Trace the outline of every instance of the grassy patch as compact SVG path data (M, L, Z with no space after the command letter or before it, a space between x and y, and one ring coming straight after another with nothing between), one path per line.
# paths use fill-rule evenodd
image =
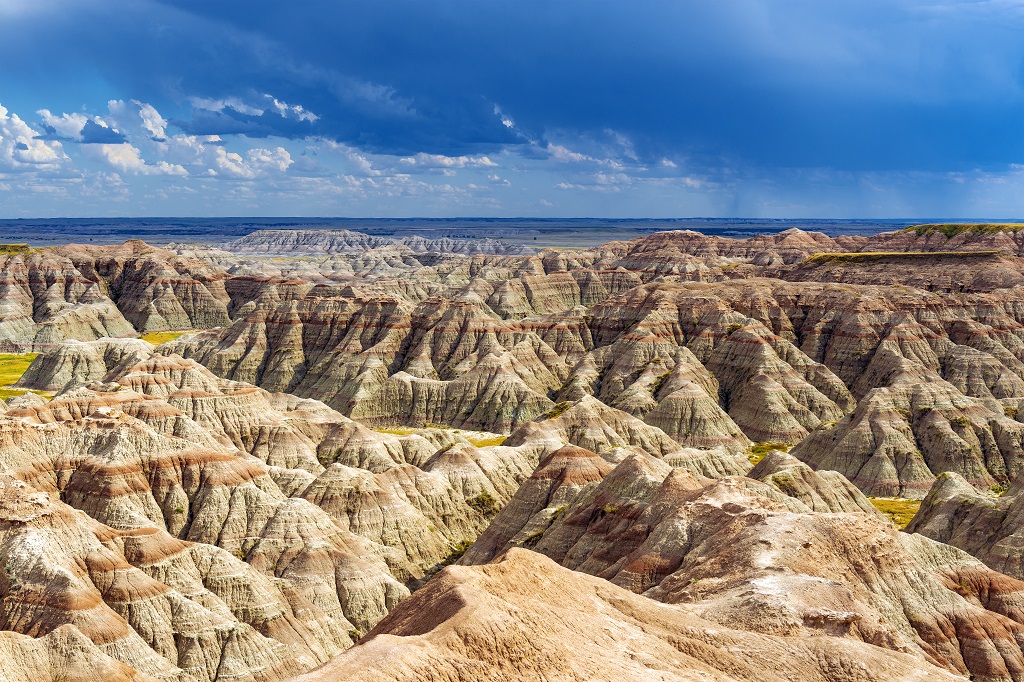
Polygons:
M843 264L856 263L894 263L918 260L941 259L986 259L1003 255L1003 252L996 250L986 250L984 251L950 251L916 252L825 252L814 254L805 259L804 264L811 265Z
M492 516L496 514L500 511L500 507L497 501L489 492L485 491L467 500L469 506L484 516Z
M495 436L497 437L483 438L467 438L471 444L477 447L482 447L499 446L503 444L507 438L507 436Z
M787 452L791 449L792 445L790 444L774 442L758 442L751 447L748 453L748 458L751 463L757 465L770 451L777 450Z
M36 353L25 353L23 354L0 354L0 386L7 386L15 383L21 378L32 362L39 355Z
M373 430L377 432L399 436L404 436L411 435L420 431L418 429L407 427L375 427Z
M154 345L159 345L174 340L189 332L183 331L163 331L161 332L149 332L144 334L139 338Z
M919 509L921 504L920 500L897 499L883 498L869 498L872 504L880 511L890 518L891 521L901 530L905 529Z
M39 355L35 353L25 353L23 354L0 354L0 388L0 400L5 400L11 397L19 396L25 393L28 389L9 388L21 378L32 362ZM44 391L30 391L40 395L47 395Z
M0 255L19 255L17 254L27 255L33 253L38 250L31 247L26 243L0 243Z
M539 418L538 421L543 421L556 418L565 412L573 406L573 403L569 401L562 401L564 402L557 403L554 408L550 410Z
M937 234L941 234L949 238L962 234L977 235L990 234L1004 232L1018 232L1024 228L1024 224L1018 223L971 223L966 224L923 224L906 228L903 232L913 232L918 236L927 236Z

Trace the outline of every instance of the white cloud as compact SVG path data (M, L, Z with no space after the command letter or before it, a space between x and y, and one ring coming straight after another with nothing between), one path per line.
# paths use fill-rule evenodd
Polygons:
M163 161L159 161L151 167L158 169L157 170L158 173L166 175L170 175L182 177L187 177L189 174L187 170L182 166L177 164L173 164Z
M193 107L215 112L220 112L227 108L231 109L241 114L253 116L262 116L265 110L251 106L234 97L219 99L193 97L188 99Z
M140 156L141 153L139 149L127 143L120 144L103 144L98 147L100 153L108 163L124 172L131 172L135 173L144 172L145 164L144 160Z
M36 112L41 118L44 124L49 127L54 129L58 135L67 138L80 140L82 131L89 119L87 116L77 113L64 113L59 116L54 115L47 109L41 109Z
M48 170L56 169L67 158L60 143L56 141L45 141L38 139L38 132L34 130L16 114L10 112L0 104L0 163L10 168L19 169Z
M183 166L162 161L148 165L142 157L139 149L128 143L120 144L104 144L98 145L99 152L106 162L123 172L148 175L164 175L187 176L188 172Z
M140 102L136 100L131 100L135 105L139 107L139 115L142 120L144 128L151 134L154 139L161 140L166 139L166 130L167 122L151 104Z
M593 157L577 152L571 150L564 146L548 143L546 150L552 159L563 162L592 162L597 161Z
M677 164L671 160L667 158L662 158L659 164L661 167L668 168L678 168Z
M455 168L478 167L496 167L499 165L486 156L473 157L469 156L462 156L454 157L437 154L427 154L422 152L410 157L401 158L401 163L428 168Z
M276 170L280 172L286 172L288 168L293 162L288 151L282 147L277 147L272 150L261 148L250 149L247 153L250 165L257 169L261 169Z
M281 146L273 149L256 148L248 150L245 158L237 153L228 151L221 147L216 147L213 161L216 173L222 173L238 178L252 179L263 173L274 171L284 174L293 162L289 152Z
M263 96L271 101L273 106L280 116L284 118L293 117L301 121L306 121L311 123L319 120L319 116L307 110L301 105L289 105L288 103L281 101L269 94Z
M228 152L219 146L215 151L214 164L218 172L222 172L235 177L248 178L255 177L255 173L252 169L248 167L243 158L238 154L234 152Z

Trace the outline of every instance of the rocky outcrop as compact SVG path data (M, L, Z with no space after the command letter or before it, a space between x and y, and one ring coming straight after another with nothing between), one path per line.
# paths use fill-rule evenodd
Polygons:
M925 224L913 226L899 231L876 235L868 239L864 247L864 251L955 252L999 251L1007 254L1024 255L1024 233L1022 224L977 224L965 223L963 224Z
M120 246L89 246L71 245L0 256L0 350L42 350L65 339L89 341L104 337L136 336L137 331L205 328L229 322L223 272L196 258L182 257L135 240Z
M489 238L475 239L455 239L447 238L427 239L417 236L397 238L378 237L343 229L333 230L259 230L227 244L223 248L228 252L290 255L299 254L361 254L368 250L380 248L404 248L414 253L444 253L468 255L489 254L495 255L528 254L535 251L522 245L510 244Z
M862 512L883 517L863 493L839 472L826 470L816 471L789 454L776 450L768 453L746 476L767 483L787 495L797 499L815 512Z
M43 504L62 511L64 523L95 523L83 530L69 561L94 552L88 532L141 572L211 609L212 597L195 597L200 589L212 590L235 619L270 640L262 644L229 635L222 607L208 627L218 646L242 646L239 661L263 671L253 679L276 679L306 670L338 653L387 614L409 591L402 583L415 584L471 543L534 467L537 458L530 448L476 447L456 433L434 429L403 436L378 433L335 412L322 403L219 378L197 362L147 351L137 363L131 352L113 364L101 380L67 388L49 403L34 395L11 402L0 419L0 465ZM114 647L113 657L147 674L185 679L217 679L230 669L184 661L182 652L154 642L153 627L176 633L182 626L127 596L108 606L125 616L143 639ZM102 648L111 637L85 626L74 612L56 618L53 628L69 622ZM35 636L46 632L31 629L43 616L31 612L0 627ZM22 557L25 571L56 551L28 543ZM222 660L234 655L204 642L199 660Z
M899 382L892 387L874 389L863 398L855 411L833 426L815 431L790 452L815 467L839 471L869 495L922 499L939 472L956 472L976 485L987 488L1018 476L1024 461L1021 443L1024 438L1024 424L992 410L983 401L965 396L943 380L936 377L930 381Z
M601 453L617 461L630 451L639 451L677 466L687 467L699 474L714 477L736 474L746 471L750 465L743 451L748 443L744 439L728 441L728 445L709 449L685 447L660 429L644 422L622 411L611 408L591 396L587 396L574 403L562 402L543 418L524 424L505 440L505 444L546 454L554 451L566 444Z
M742 476L709 481L645 455L631 455L612 468L594 455L576 450L552 454L459 562L466 565L485 563L514 547L529 547L568 568L600 577L661 602L691 604L697 613L724 626L789 637L822 636L851 639L910 654L954 672L989 679L1016 680L1024 654L1018 643L1024 624L1012 603L1024 584L994 572L970 555L918 536L903 535L877 514L859 511L865 500L848 485L837 485L838 475L817 476L782 456L760 470L766 484ZM803 499L823 509L855 508L856 513L815 512ZM1000 594L986 597L987 588Z
M751 633L704 620L688 606L659 604L601 580L568 570L537 554L513 548L494 564L474 567L450 567L381 622L360 645L299 680L428 681L479 679L556 679L576 681L638 679L727 681L795 679L836 682L859 680L947 680L962 679L910 655L857 642L830 637L795 638Z
M288 677L330 657L341 650L345 633L324 631L325 623L309 620L311 605L293 595L291 603L284 589L222 550L197 548L150 529L118 533L8 475L0 480L0 545L3 549L4 574L0 581L0 629L37 637L50 636L52 646L66 646L112 674L131 679L130 669L162 679L211 680L226 677L249 680L274 680ZM125 664L119 667L99 653Z
M1020 484L1015 484L1001 497L991 490L980 491L957 473L947 472L937 477L907 530L960 548L979 558L992 568L1019 579L1024 579L1024 554L1022 538L1024 533L1024 502Z
M36 357L18 383L18 387L46 391L59 391L75 386L101 380L117 367L134 365L152 354L153 345L138 339L122 339L102 338L94 341L65 340Z
M110 657L72 625L63 625L41 637L30 637L10 631L0 631L0 659L18 664L4 666L0 671L0 679L4 682L56 682L73 679L89 682L154 682L157 678L142 673L128 665Z

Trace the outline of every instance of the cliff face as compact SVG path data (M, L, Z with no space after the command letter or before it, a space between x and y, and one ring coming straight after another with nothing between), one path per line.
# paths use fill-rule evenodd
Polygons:
M40 350L66 339L88 341L104 337L135 336L137 332L173 329L205 328L227 323L228 296L224 287L225 274L199 259L187 258L135 241L120 246L104 247L70 245L27 253L0 256L0 351Z

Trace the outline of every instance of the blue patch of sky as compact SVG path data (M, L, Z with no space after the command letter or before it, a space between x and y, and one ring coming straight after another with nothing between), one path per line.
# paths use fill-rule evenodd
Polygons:
M270 3L133 0L0 0L0 102L9 112L0 143L0 215L303 215L909 216L1012 217L1024 214L1024 41L1024 3L1014 0L836 0L825 3L806 0L651 0L641 3L607 0L468 0ZM81 128L66 122L63 134L47 123L41 111L87 117ZM51 151L31 147L12 126L15 113Z

